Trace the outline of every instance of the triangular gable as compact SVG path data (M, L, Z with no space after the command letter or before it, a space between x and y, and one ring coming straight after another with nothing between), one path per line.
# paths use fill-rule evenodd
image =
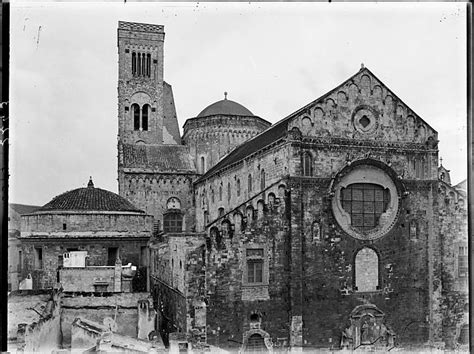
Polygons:
M357 73L331 91L292 114L292 121L288 126L288 130L297 127L307 136L328 136L354 139L391 141L411 143L415 142L425 144L430 137L430 144L434 146L437 139L437 132L409 107L367 68L361 68Z
M306 135L323 135L335 137L342 135L347 138L357 138L353 128L351 107L369 106L375 102L379 104L379 109L383 107L387 112L379 112L379 117L383 117L386 113L391 112L392 118L389 113L385 119L379 119L389 127L385 131L391 134L388 140L425 143L429 137L434 145L437 141L437 132L430 126L400 99L368 69L364 67L335 88L274 124L266 130L236 148L227 155L196 182L204 180L208 178L218 171L237 162L282 138L292 127L297 127ZM345 119L339 115L338 109L345 112ZM360 134L364 138L374 138L374 134L366 136ZM390 130L390 123L394 129ZM346 100L346 105L341 101Z

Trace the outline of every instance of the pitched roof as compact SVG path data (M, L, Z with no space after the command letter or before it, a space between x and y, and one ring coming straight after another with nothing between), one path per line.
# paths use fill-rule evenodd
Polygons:
M129 168L149 168L161 172L195 172L195 168L194 163L188 149L188 147L180 145L135 145L123 144L123 165Z
M169 134L167 135L164 134L163 138L164 144L174 143L181 144L181 139L179 129L172 88L170 84L163 82L163 100L164 106L163 131Z
M20 215L32 213L33 212L40 208L41 208L41 206L29 205L13 203L9 203L9 206Z
M370 70L363 66L360 70L340 84L323 95L284 118L279 121L258 135L247 141L230 152L219 162L196 181L197 183L208 178L218 171L230 165L239 161L278 140L286 134L288 125L291 119L307 110L319 101L323 100L349 82L362 72L365 72L369 74L382 84L382 81L375 76ZM389 89L386 89L399 101L406 105L402 100ZM425 121L414 112L417 118L424 122Z
M144 211L140 210L124 198L112 192L94 187L92 181L90 181L88 187L75 189L64 193L56 197L39 209L34 213L49 211L111 211L134 212L144 213Z

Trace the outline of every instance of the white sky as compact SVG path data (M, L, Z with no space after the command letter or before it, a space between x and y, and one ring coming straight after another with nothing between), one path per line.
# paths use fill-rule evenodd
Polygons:
M444 166L450 169L453 184L467 178L466 124L466 4L458 3L330 3L108 3L96 4L46 3L42 4L13 2L11 7L10 202L43 205L60 193L86 185L90 175L97 187L117 192L117 28L119 20L165 25L165 80L172 85L181 132L186 119L195 116L208 105L223 98L223 91L229 91L228 98L242 104L262 118L275 122L329 91L358 71L361 62L439 133L439 147Z

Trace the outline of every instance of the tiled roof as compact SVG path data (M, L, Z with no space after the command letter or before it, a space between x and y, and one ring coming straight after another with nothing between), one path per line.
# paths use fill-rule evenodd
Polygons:
M24 214L28 214L33 212L42 207L40 206L28 205L12 203L9 203L9 206L19 214L22 215Z
M188 147L180 145L133 145L123 144L123 166L129 168L149 168L161 172L195 172L194 163L188 149Z
M248 116L253 116L252 112L247 109L247 108L236 102L231 100L224 99L216 102L210 105L200 112L197 117L201 117L215 115L227 115Z
M122 197L112 192L98 188L94 188L91 182L87 188L80 188L69 191L57 196L35 212L54 211L112 211L135 212L145 213L138 209L128 201Z

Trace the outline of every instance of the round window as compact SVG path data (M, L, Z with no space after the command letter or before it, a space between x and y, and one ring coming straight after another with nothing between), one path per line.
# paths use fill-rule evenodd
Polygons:
M340 178L334 189L334 196L332 200L332 206L335 218L338 223L344 231L354 238L367 240L376 239L388 233L394 225L397 218L399 207L399 203L397 187L389 175L379 168L371 165L359 165L351 171Z
M377 116L376 112L369 107L365 106L360 106L354 111L353 116L353 120L354 128L358 131L362 133L370 133L374 132L377 128L378 123Z

